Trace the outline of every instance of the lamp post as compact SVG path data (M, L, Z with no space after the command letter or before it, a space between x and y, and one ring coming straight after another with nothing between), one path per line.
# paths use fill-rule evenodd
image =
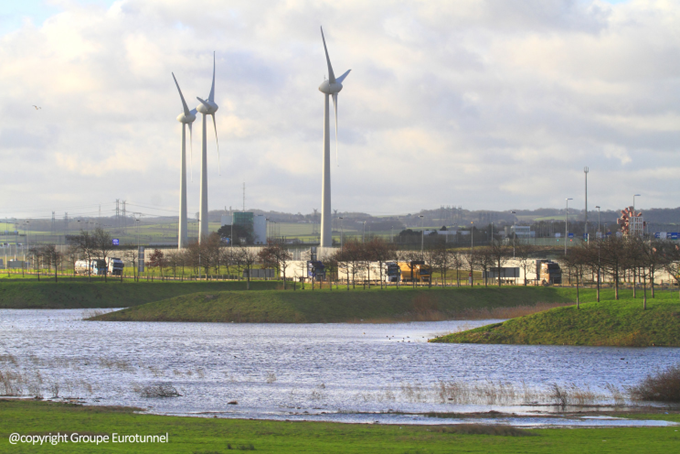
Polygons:
M29 252L30 252L30 248L28 232L28 226L30 223L30 221L29 220L25 220L24 223L24 231L26 239L26 251ZM24 253L24 259L25 263L27 261L26 257L26 253Z
M470 235L471 237L471 251L474 247L474 224L473 226L474 222L475 221L471 221Z
M343 240L344 232L342 220L344 219L343 217L339 217L341 230L341 236L340 241L341 239L341 252L345 251L344 250L344 245Z
M601 230L601 217L600 206L599 206L594 207L598 210L598 233L600 234L600 238L602 237Z
M573 198L567 198L565 199L566 203L565 222L565 255L567 255L567 251L568 231L568 202L569 200L573 200Z
M588 166L584 167L585 181L585 220L584 229L587 241L588 240L589 242L588 229L588 215L587 194L588 196L587 189L587 177L589 170Z
M516 232L516 228L513 228L513 258L515 258L515 248ZM516 227L516 215L515 217L516 211L511 211L511 212L513 215L513 227Z
M419 217L421 220L421 255L423 254L424 244L424 230L423 223L424 215L419 215Z

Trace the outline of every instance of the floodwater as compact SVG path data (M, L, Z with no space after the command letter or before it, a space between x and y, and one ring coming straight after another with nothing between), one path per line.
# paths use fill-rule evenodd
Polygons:
M636 348L446 344L428 344L427 340L439 334L485 325L499 320L427 322L388 324L249 324L98 322L82 320L93 313L87 310L0 310L0 370L14 378L4 385L0 381L0 394L35 395L57 399L76 398L87 404L138 406L154 413L245 418L427 424L479 422L479 414L486 416L483 422L531 426L578 426L668 424L657 421L642 422L612 418L564 417L558 414L555 386L568 396L567 405L626 405L626 388L637 384L648 374L678 363L680 352L678 348ZM153 397L160 392L177 391L180 397ZM431 417L430 411L446 417Z

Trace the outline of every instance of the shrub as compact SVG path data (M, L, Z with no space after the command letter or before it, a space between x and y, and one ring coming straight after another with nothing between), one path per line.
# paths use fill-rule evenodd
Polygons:
M669 368L654 375L650 375L639 385L631 389L631 395L634 399L646 401L651 401L672 403L676 403L680 402L680 364Z
M137 390L142 397L147 398L153 398L176 397L181 396L177 390L172 385L166 384L156 384L154 385L146 386L138 390Z

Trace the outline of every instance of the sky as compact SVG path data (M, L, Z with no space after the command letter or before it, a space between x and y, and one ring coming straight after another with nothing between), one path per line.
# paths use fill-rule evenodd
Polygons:
M680 207L680 0L516 0L338 1L106 0L23 0L0 5L0 154L2 165L0 217L41 217L94 214L101 204L103 214L111 214L116 199L128 201L129 210L165 216L178 212L182 125L175 120L183 109L170 72L175 74L191 108L210 91L213 51L216 55L216 92L219 159L211 124L208 129L209 209L241 208L246 183L246 208L308 213L321 205L323 94L317 90L327 73L319 27L323 25L335 74L351 69L338 100L338 147L332 146L332 209L382 215L415 212L444 205L482 211L558 207L584 207L584 167L588 167L588 208L620 209L631 204L635 193L637 209ZM188 193L190 217L198 210L201 118L195 121Z

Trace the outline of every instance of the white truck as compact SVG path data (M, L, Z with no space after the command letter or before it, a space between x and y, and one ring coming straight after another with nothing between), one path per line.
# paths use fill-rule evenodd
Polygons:
M108 267L108 274L118 276L122 275L124 270L124 262L119 258L115 257L111 257L106 259Z
M106 274L111 275L122 275L124 268L124 264L122 259L113 257L115 258L107 258L106 260L98 258L87 260L80 260L76 261L74 266L76 274L83 275L102 276Z
M286 278L290 278L294 280L310 280L314 279L318 281L326 280L326 271L322 262L318 261L312 261L296 260L287 262L286 271L285 269ZM283 276L283 270L279 273Z

